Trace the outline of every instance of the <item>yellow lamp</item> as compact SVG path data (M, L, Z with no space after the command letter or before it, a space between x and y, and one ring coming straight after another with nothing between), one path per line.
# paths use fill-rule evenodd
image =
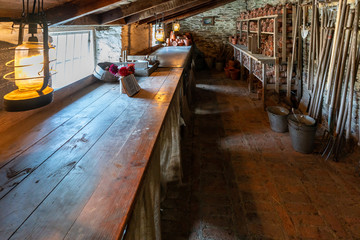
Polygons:
M155 39L159 42L164 42L165 40L165 34L163 29L157 29L155 35Z
M160 43L164 43L165 41L165 35L164 24L162 23L157 23L155 26L155 39Z
M46 105L53 101L53 89L49 85L51 77L50 74L50 63L53 63L55 59L55 49L47 43L38 42L35 36L30 37L28 42L25 42L19 45L15 49L15 59L5 64L8 66L14 62L14 71L5 75L3 79L15 81L15 85L19 88L4 96L4 108L8 111L23 111L38 108ZM44 29L44 39L48 39L47 25ZM28 29L36 29L37 25L34 27L32 22L32 26ZM15 76L13 78L9 77L11 75Z
M174 22L172 26L173 26L173 30L174 32L179 31L180 31L180 23L178 22Z

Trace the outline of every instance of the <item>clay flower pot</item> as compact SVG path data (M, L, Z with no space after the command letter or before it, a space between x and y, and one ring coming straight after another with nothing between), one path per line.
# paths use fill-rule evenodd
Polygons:
M225 67L224 69L226 77L229 78L230 78L230 68L229 67Z
M237 80L239 79L240 71L239 69L234 69L236 68L229 70L231 79L233 80Z
M234 67L235 65L235 61L231 60L228 61L228 66L230 67Z

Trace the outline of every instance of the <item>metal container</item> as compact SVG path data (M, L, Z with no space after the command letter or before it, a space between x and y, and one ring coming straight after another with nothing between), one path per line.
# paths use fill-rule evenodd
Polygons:
M295 151L303 153L308 154L312 152L314 148L314 143L316 131L317 127L315 119L312 118L308 116L300 114L296 114L294 115L290 115L288 118L288 123L289 129L292 145Z
M290 111L285 108L280 106L270 106L266 108L268 115L271 129L276 132L280 132L280 133L288 131L288 126L287 117Z
M113 82L118 81L118 78L112 74L108 71L106 69L108 66L109 68L112 63L108 62L103 62L98 64L97 64L94 70L93 74L97 79L108 82Z

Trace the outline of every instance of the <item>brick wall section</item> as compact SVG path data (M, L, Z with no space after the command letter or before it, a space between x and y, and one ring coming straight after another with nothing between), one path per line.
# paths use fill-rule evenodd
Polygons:
M151 47L152 39L152 29L151 25L146 24L140 25L136 24L132 24L128 26L127 25L123 27L123 30L121 35L122 41L122 49L128 51L128 54L135 54Z

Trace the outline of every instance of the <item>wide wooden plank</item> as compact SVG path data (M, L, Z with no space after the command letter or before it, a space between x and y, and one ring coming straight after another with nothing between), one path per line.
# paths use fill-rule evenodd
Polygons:
M157 139L171 101L179 82L175 80L180 78L181 73L180 69L174 69L171 79L166 79L170 83L162 88L154 99L155 101L145 113L142 117L142 121L138 123L137 131L141 130L141 134L132 134L124 145L132 147L124 147L116 157L111 160L115 164L124 164L120 170L113 168L108 169L108 174L104 175L96 190L69 232L66 239L74 239L81 234L81 238L91 239L108 236L108 239L116 239L121 237L129 215L131 214L131 209L145 171L149 163L149 160ZM103 186L113 186L113 188L106 188ZM87 223L86 227L83 226L83 222ZM106 221L111 218L115 221ZM143 148L143 152L138 150Z
M82 129L98 115L102 113L103 109L109 105L113 101L120 97L120 93L113 91L109 91L107 94L103 95L100 99L78 113L68 121L61 125L25 151L19 156L0 169L0 199L18 184L29 174L33 171L47 159L51 156L70 139Z
M121 97L114 100L110 105L107 110L99 115L65 144L50 158L31 174L15 189L0 201L0 205L9 207L0 211L0 219L4 219L7 215L6 222L0 228L1 235L7 237L15 231L35 209L42 201L75 165L97 141L104 133L123 112L129 105L131 101L123 94ZM120 96L118 84L114 87L110 84L106 86L116 94ZM142 85L148 86L151 82L151 78L148 78ZM26 204L13 204L16 203L21 203L26 196ZM43 176L49 176L46 181L40 180ZM99 99L100 103L105 99Z
M132 147L125 143L129 137L138 135L145 129L139 129L137 123L144 122L141 115L152 109L151 105L156 104L153 99L165 99L166 92L162 90L154 90L154 86L159 78L156 77L149 81L151 88L144 88L137 97L131 99L131 107L126 108L119 118L115 122L77 164L71 170L68 174L32 214L16 232L12 237L20 239L26 237L37 239L46 239L50 236L55 239L62 239L77 218L84 206L95 190L100 186L99 182L103 176L114 177L108 174L110 170L115 170L124 166L127 159L118 159L116 156L123 151ZM166 78L165 71L161 71L158 76L163 78L163 83ZM158 119L156 110L154 113L154 119ZM116 158L119 162L110 162ZM116 208L116 204L111 207ZM49 161L48 167L51 166ZM159 94L155 98L155 94ZM52 157L44 163L52 159ZM137 152L142 152L137 149Z
M18 124L9 128L5 129L6 126L0 126L0 167L2 167L24 151L63 124L75 116L80 111L86 108L109 91L109 89L102 84L93 84L93 85L71 97L69 97L60 104L53 105L43 111L37 113L26 119L26 124ZM73 104L69 105L70 101ZM15 113L14 117L16 117Z

